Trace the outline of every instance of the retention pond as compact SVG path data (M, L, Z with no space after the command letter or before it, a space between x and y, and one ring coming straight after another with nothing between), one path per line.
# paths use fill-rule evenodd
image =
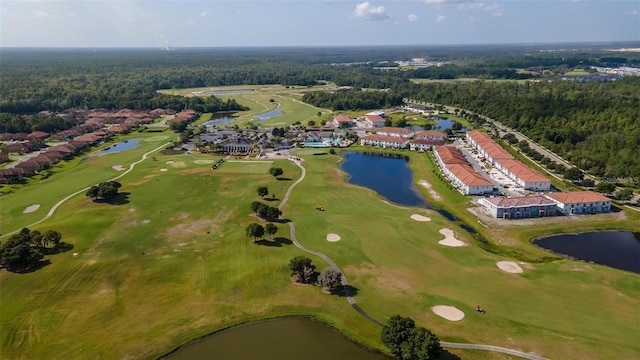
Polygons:
M383 354L370 351L345 337L338 331L322 322L300 317L292 317L256 322L228 329L205 337L193 343L184 346L165 358L175 360L210 359L250 359L273 360L303 359L307 360L344 359L391 360Z
M534 244L547 250L576 259L604 265L623 270L640 273L640 233L628 231L601 231L576 234L566 234L547 237L534 240Z

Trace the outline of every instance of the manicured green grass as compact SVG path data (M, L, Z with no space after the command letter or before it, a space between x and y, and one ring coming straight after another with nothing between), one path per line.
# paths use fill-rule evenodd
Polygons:
M239 161L229 160L231 161L226 161L219 167L214 172L226 173L263 174L267 174L269 170L273 165L273 161Z
M52 263L37 271L25 274L1 272L0 349L3 358L152 358L206 333L254 319L305 313L328 322L367 345L380 348L379 328L354 311L344 298L323 294L318 288L292 285L286 266L291 257L304 254L288 242L288 226L278 223L280 242L256 246L244 234L245 226L259 220L250 213L249 203L258 199L256 188L264 185L280 200L301 171L289 160L275 160L261 171L239 171L262 163L225 163L216 171L207 162L220 158L203 154L165 155L153 154L120 180L125 197L120 206L94 202L80 194L62 205L53 217L34 229L57 229L74 249L48 258ZM356 299L361 306L381 321L396 313L414 318L418 324L428 327L445 340L466 341L514 348L552 358L637 358L640 352L636 339L639 280L638 275L568 260L546 263L523 264L523 275L500 272L494 262L507 259L479 249L469 235L434 211L421 208L407 208L388 203L371 190L346 183L346 174L339 169L339 155L314 156L315 148L293 152L304 159L307 176L293 192L282 216L295 222L298 240L309 248L325 253L341 266L350 283L357 289ZM111 177L111 165L118 163L126 166L160 143L154 142L126 152L79 161L39 184L26 186L1 199L2 230L17 229L41 217L54 202L77 189ZM496 242L505 242L533 259L547 254L528 243L533 234L557 231L560 225L500 229L484 228L466 209L472 203L438 179L426 154L404 152L410 157L415 180L426 179L444 199L437 202ZM455 305L467 314L461 322L449 322L434 315L429 307L440 304ZM441 228L449 228L470 247L452 248L439 245ZM598 217L593 221L564 224L577 231L612 223L611 218ZM285 180L275 180L267 171L270 166L283 167ZM20 211L36 201L44 206L33 217ZM483 359L488 354L469 351L451 351L466 358ZM417 222L409 218L415 212L432 218L432 222ZM618 226L634 228L634 220L628 215ZM326 242L327 233L337 233L343 238L337 242ZM472 309L479 303L488 311L482 317ZM308 254L321 271L328 264ZM316 211L317 204L325 207L325 212ZM430 196L427 190L418 186L423 195ZM236 166L239 172L223 172ZM275 207L279 202L263 200Z

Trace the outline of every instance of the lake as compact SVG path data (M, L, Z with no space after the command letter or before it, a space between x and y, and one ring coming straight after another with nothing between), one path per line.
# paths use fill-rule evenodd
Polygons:
M443 131L449 129L451 129L453 124L453 119L449 118L437 118L436 123L434 130L438 130Z
M135 139L124 140L126 141L119 142L110 146L109 148L99 151L98 155L102 155L107 154L114 153L122 151L131 149L136 147L139 145L138 143L141 138L133 138Z
M251 359L276 360L299 359L311 360L338 359L352 359L391 360L383 354L370 351L345 337L337 330L321 322L301 317L288 317L279 319L255 322L231 328L205 337L193 343L187 345L168 355L166 359L178 360L207 359Z
M345 161L341 163L341 168L350 175L349 183L369 188L374 190L387 199L398 204L408 206L427 206L426 202L414 185L412 172L408 165L409 161L404 155L400 155L396 156L382 153L374 154L359 152L348 152L344 154Z
M278 104L276 108L267 112L254 115L260 119L255 123L259 124L265 121L274 117L283 114L280 110L280 105Z
M211 119L202 124L206 125L204 126L208 126L223 125L232 122L236 120L236 117L231 116L228 112L227 114L214 114Z
M580 260L592 262L631 272L640 273L640 233L636 233L629 231L604 231L600 232L592 232L576 234L569 234L559 235L536 239L532 242L536 245L552 252Z

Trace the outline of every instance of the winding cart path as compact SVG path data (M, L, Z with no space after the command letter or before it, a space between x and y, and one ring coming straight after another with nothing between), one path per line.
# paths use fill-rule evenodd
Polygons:
M360 307L352 296L348 282L344 273L334 261L324 254L307 248L300 243L296 237L294 222L290 221L288 223L291 239L294 245L301 250L319 257L326 261L332 268L342 274L342 284L344 287L348 302L355 310L369 320L379 326L384 326L384 324ZM443 347L448 348L480 350L498 352L515 356L526 359L535 360L548 360L546 358L512 349L489 345L481 344L459 343L447 342L441 341L440 343ZM299 183L303 181L306 175L306 169L302 166L301 162L290 158L302 171L300 178L293 183L289 188L278 207L279 209L283 208L293 190Z

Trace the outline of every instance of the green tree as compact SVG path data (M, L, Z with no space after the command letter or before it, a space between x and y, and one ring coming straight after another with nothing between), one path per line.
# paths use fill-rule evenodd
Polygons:
M262 198L269 194L268 188L265 186L259 186L257 189L257 194Z
M381 340L394 356L399 359L406 360L428 360L435 359L440 355L441 347L438 337L428 330L422 327L416 327L414 321L407 317L402 317L398 315L393 315L381 331Z
M594 180L589 178L586 178L582 180L582 186L587 187L593 187L595 186L595 182Z
M279 218L282 213L282 212L279 208L275 207L270 207L269 205L266 209L264 216L264 217L268 219L275 220Z
M278 227L274 224L269 222L269 223L266 224L264 228L265 232L269 237L271 239L278 231Z
M94 200L101 198L108 201L114 199L118 196L118 190L121 186L120 182L114 181L109 181L107 182L103 182L93 186L86 192L86 196L94 198Z
M318 277L317 281L319 285L328 290L332 292L341 284L342 276L341 272L337 271L332 268L327 268L322 271Z
M411 335L411 330L415 328L415 322L410 318L406 317L402 317L399 315L393 315L382 328L381 335L382 343L388 348L392 355L398 358L402 358L402 344L408 341L408 340Z
M632 190L627 188L625 188L619 190L615 192L615 198L618 200L624 201L628 201L632 199L634 195Z
M564 171L564 178L571 181L579 181L583 179L584 178L584 174L583 173L580 169L576 167L572 167Z
M60 232L53 230L47 230L42 236L42 238L44 246L48 246L49 244L53 244L54 247L60 246L59 245L61 241L62 237L62 236Z
M315 265L313 265L311 259L303 256L296 256L290 260L289 265L290 275L297 277L297 281L303 283L310 283L312 280L313 274L315 270Z
M613 183L603 181L598 183L595 187L595 191L604 194L611 194L614 190L615 192L616 185Z
M277 167L273 167L269 169L269 173L276 178L284 173L282 168Z
M255 223L252 223L247 226L246 231L246 235L249 237L253 237L253 242L255 243L259 237L260 239L264 234L265 230L263 226L259 224Z
M316 125L316 122L313 120L309 120L307 123L309 127L312 127Z

